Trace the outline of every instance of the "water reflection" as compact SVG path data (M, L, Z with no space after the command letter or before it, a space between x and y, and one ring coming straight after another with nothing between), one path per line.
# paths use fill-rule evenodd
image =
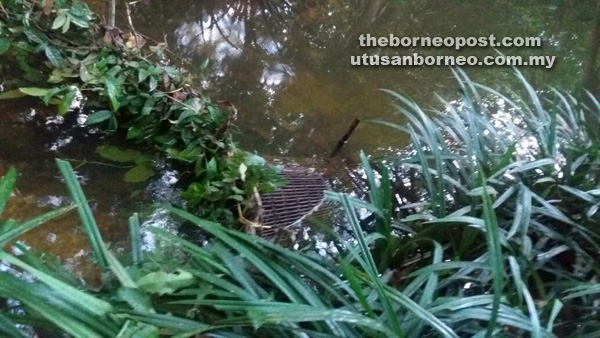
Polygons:
M437 67L376 68L372 67L354 68L349 63L350 56L365 53L358 47L357 38L362 33L384 35L392 33L403 36L542 36L545 46L542 50L502 50L507 54L525 55L532 54L557 55L558 63L552 71L527 71L533 82L573 87L582 80L581 68L591 47L586 42L586 36L596 23L591 8L596 8L596 2L530 1L525 3L506 1L485 2L479 1L448 2L444 1L333 0L325 1L279 1L257 0L202 1L182 0L168 2L150 0L136 3L132 8L134 26L138 31L158 41L166 40L184 66L198 75L200 67L208 57L211 65L198 79L201 85L218 98L232 101L241 111L239 138L248 150L257 150L264 154L298 157L322 156L330 151L353 118L381 118L399 121L389 106L389 97L377 90L384 87L408 94L423 105L434 104L432 91L453 96L457 89L448 69ZM403 136L362 124L351 139L345 154L354 154L359 147L369 152L393 149L405 143ZM432 55L490 55L492 50L471 49L458 52L446 49L411 50L383 48L367 50L389 55L422 52ZM500 68L474 68L468 70L473 79L486 83L510 81L510 76Z

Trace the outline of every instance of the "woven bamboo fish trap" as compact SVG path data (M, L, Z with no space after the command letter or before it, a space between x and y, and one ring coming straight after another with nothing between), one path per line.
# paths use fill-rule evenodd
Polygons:
M334 213L331 203L326 203L324 193L330 186L321 174L312 169L308 169L298 165L286 165L280 174L287 182L283 187L259 197L259 216L261 228L256 233L265 238L272 238L280 234L282 230L296 230L302 227L305 220L321 223L331 221ZM329 155L329 159L334 158L340 151L360 122L360 120L355 118L346 132Z
M281 229L289 230L299 227L305 218L321 210L324 203L324 193L328 188L328 183L320 174L313 170L304 168L298 165L287 165L280 173L287 182L284 186L274 191L261 196L262 204L262 220L261 224L265 227L258 233L265 238L274 238Z

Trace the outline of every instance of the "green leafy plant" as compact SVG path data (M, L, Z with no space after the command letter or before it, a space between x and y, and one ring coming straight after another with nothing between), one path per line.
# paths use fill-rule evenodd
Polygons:
M41 6L29 0L12 0L4 4L6 11L0 14L1 27L4 32L0 46L6 46L2 58L14 59L26 75L24 80L33 80L37 86L23 86L0 94L0 99L11 99L26 95L39 98L46 104L55 104L59 115L64 115L79 107L74 105L79 94L85 97L83 110L89 113L86 124L99 126L110 134L124 129L128 142L150 145L178 163L182 170L191 173L190 188L184 194L198 210L209 210L213 214L231 215L236 203L249 199L255 186L262 193L269 191L281 183L274 169L262 161L244 160L258 158L236 147L231 138L230 131L237 114L236 108L225 102L215 103L189 86L189 74L164 63L164 46L146 46L142 37L113 30L105 31L103 36L97 19L81 1L55 1L53 6ZM126 180L133 182L141 181L151 176L151 169L147 161L133 161L137 165L126 174ZM39 58L48 60L40 65ZM242 162L247 170L240 171ZM47 77L40 80L40 73ZM230 224L230 216L225 223Z
M145 334L191 336L199 334L277 337L294 335L363 337L484 336L590 336L599 329L593 304L600 289L593 281L599 269L594 257L598 243L595 222L596 189L597 142L580 128L586 116L597 116L572 98L566 100L539 100L545 103L536 113L502 95L505 104L497 110L512 108L509 120L532 118L511 132L480 117L487 113L498 116L498 111L483 111L500 93L472 82L458 71L466 104L450 104L435 117L410 115L409 124L436 125L443 135L438 143L424 143L435 139L413 132L421 128L387 125L412 133L421 152L410 152L393 164L404 168L386 167L363 156L363 167L371 188L367 202L345 194L328 192L326 197L341 204L354 237L339 240L339 254L328 258L309 251L297 251L222 226L168 205L163 208L204 230L210 240L201 247L159 228L146 228L160 243L153 252L142 252L138 215L130 218L131 256L117 258L103 241L79 184L67 162L57 161L75 205L22 223L6 219L0 227L0 237L6 247L21 234L49 219L76 207L89 237L95 260L107 278L99 291L90 291L43 258L19 245L24 254L18 257L2 251L0 259L11 268L0 274L0 296L18 301L14 306L0 310L0 330L6 334L27 336L14 323L83 337ZM400 208L391 201L399 174L414 178L406 194L418 199ZM15 184L16 174L12 169L0 181L0 211L5 206ZM357 215L366 211L376 216L370 234ZM527 123L542 123L556 121L552 130L528 129ZM435 187L443 187L446 199L443 210L429 194L440 196ZM518 141L529 140L536 137L540 145L520 151ZM20 272L27 272L34 280L18 278ZM479 129L472 134L464 125L469 123ZM562 152L566 158L574 158L576 163L560 161ZM484 89L488 94L474 93L475 88Z
M96 148L97 153L104 158L111 161L121 163L135 163L124 175L124 181L131 183L136 183L145 181L154 175L151 159L139 151L129 149L125 150L115 146L107 145L103 145Z
M61 30L63 34L68 31L72 24L83 29L89 28L93 17L92 13L86 4L80 1L73 1L72 6L67 5L66 1L55 1L57 15L52 24L52 30Z
M515 74L523 81L525 98L513 90L504 95L499 91L470 81L464 72L456 69L462 95L459 101L451 103L439 98L445 108L427 114L410 99L391 92L398 101L397 110L409 120L407 127L380 121L375 122L409 134L414 142L400 158L386 158L386 163L371 164L363 155L363 165L370 188L369 197L371 204L351 199L353 207L367 209L376 216L376 233L370 236L380 272L392 271L411 276L411 272L433 268L424 257L439 257L442 266L455 266L458 270L424 295L462 296L467 292L480 295L493 294L485 315L486 324L469 322L471 333L497 334L503 316L502 307L527 309L526 320L533 336L548 335L543 329L564 333L575 329L574 336L597 331L594 316L583 306L573 304L567 294L580 296L595 288L585 280L597 275L598 267L595 257L599 243L596 190L600 183L595 173L600 163L596 152L600 145L593 129L600 123L599 104L590 94L591 108L569 94L553 89L545 96L539 95L520 73ZM390 226L381 226L381 217L389 210L395 210ZM381 202L382 191L387 196L395 196L393 207ZM567 303L573 312L559 315L559 309ZM341 202L341 197L329 196ZM526 327L524 323L513 327Z

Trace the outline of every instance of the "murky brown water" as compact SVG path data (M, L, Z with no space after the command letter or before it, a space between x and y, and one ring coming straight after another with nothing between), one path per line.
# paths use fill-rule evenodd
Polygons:
M430 1L346 0L312 1L209 1L187 0L170 1L148 0L130 6L134 28L158 41L166 40L187 68L194 70L208 57L211 65L202 83L219 98L232 101L240 110L241 139L246 148L270 155L298 157L322 156L330 151L354 118L368 119L379 118L398 122L390 105L390 96L378 90L384 88L406 93L425 106L435 105L434 92L455 98L456 86L449 69L442 67L354 67L350 66L350 56L376 51L358 48L357 36L363 33L404 36L540 36L544 38L543 49L504 49L502 53L524 55L529 54L556 55L558 60L554 70L526 71L533 82L570 87L581 80L581 63L586 62L588 36L594 25L594 1L469 1L451 2L442 0ZM368 152L404 143L403 135L362 124L350 140L345 154L352 154L361 148ZM451 49L432 49L412 50L383 48L381 54L407 54L417 51L426 54L491 55L494 50L481 48L467 49L457 53ZM472 68L467 70L473 78L491 84L513 80L505 68ZM127 25L126 17L121 17L121 24Z
M357 37L362 33L405 36L538 36L545 38L542 50L502 50L506 54L537 54L557 56L557 64L553 70L524 70L533 83L573 88L583 81L585 67L590 67L589 54L595 46L587 41L596 23L594 16L598 9L595 1L460 1L389 1L385 0L273 1L246 0L242 1L146 0L133 2L130 6L132 22L137 31L157 41L166 41L174 55L171 60L191 70L197 79L197 83L216 99L228 99L240 109L238 140L243 148L265 155L297 159L311 158L312 164L330 152L354 118L375 119L402 122L390 106L390 97L378 89L385 88L408 94L424 106L435 106L434 92L456 99L456 85L449 69L442 67L351 67L350 56L365 53L358 46ZM80 135L53 125L50 111L24 100L0 102L0 174L12 165L20 170L19 192L9 205L6 216L24 219L68 202L66 189L60 180L53 159L59 157L77 160L93 159L98 137ZM140 205L136 191L148 191L147 184L129 185L121 181L124 170L97 164L87 164L77 170L85 182L84 189L91 200L105 239L118 247L126 246L127 236L126 218ZM28 245L60 255L67 264L80 271L89 259L88 244L74 216L55 221L27 235L21 240ZM371 153L402 146L406 141L402 134L362 122L339 157L354 156L359 148ZM469 68L468 72L474 79L490 84L515 82L514 78L503 68ZM124 2L120 2L118 25L129 27ZM494 51L483 49L462 50L459 55L489 55ZM158 194L168 194L168 186L163 178L153 183L159 189ZM422 50L426 54L458 54L451 49ZM379 52L386 55L413 53L402 49L386 49ZM98 12L103 10L103 1L88 1ZM198 69L207 58L211 61L205 72ZM38 115L29 119L32 107Z
M55 117L55 113L32 100L13 100L0 103L0 172L5 173L9 166L14 166L19 173L16 190L2 217L24 221L48 211L71 203L68 193L54 162L54 158L74 159L74 167L83 159L95 159L94 149L101 140L95 135L89 135L67 126L68 125ZM98 219L98 223L106 240L118 244L126 238L127 229L120 208L127 193L132 193L121 184L109 184L119 180L116 170L108 170L89 165L76 169ZM24 235L20 240L28 246L46 252L59 253L67 267L84 275L91 275L87 237L83 232L76 213L71 214L52 221Z

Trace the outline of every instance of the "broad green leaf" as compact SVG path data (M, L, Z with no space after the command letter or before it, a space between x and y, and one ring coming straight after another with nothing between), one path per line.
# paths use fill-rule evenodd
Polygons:
M207 164L206 168L207 178L209 180L213 179L217 174L217 162L215 157L213 157Z
M146 163L142 163L132 168L125 173L124 180L129 183L137 183L145 181L152 177L154 173L153 169Z
M0 38L0 55L2 55L6 53L10 48L10 43L6 40L2 38Z
M65 22L62 27L62 33L64 34L69 31L71 21L71 17L69 16L67 16Z
M200 70L204 70L208 67L209 63L209 59L207 59L209 58L205 59L199 67Z
M172 273L163 272L165 271L152 272L144 276L137 281L138 287L148 293L155 293L161 295L175 292L175 291L193 284L195 280L192 274L182 269L178 269Z
M124 301L128 303L134 310L139 311L152 311L152 302L150 297L136 286L135 288L127 287L120 287L117 293L119 297Z
M57 87L49 89L49 90L45 96L43 96L42 100L46 105L50 104L55 96L64 94L70 89L68 88L60 88Z
M140 83L147 79L149 75L148 71L144 69L139 69L138 72L138 83Z
M134 125L133 125L128 128L128 129L126 137L127 140L135 139L143 135L143 130Z
M121 95L121 86L117 79L111 76L107 75L104 78L105 88L111 104L112 109L114 112L118 111L120 107L119 98Z
M168 67L170 66L163 68L166 74L171 78L177 82L180 81L181 75L181 73L177 70L172 67Z
M100 123L105 121L109 119L113 116L112 112L108 110L100 110L102 111L97 111L88 115L88 116L85 123L87 125L91 125Z
M88 83L92 82L96 83L97 82L96 77L93 76L88 69L86 64L82 63L81 64L79 70L79 74L81 81L85 82L83 83Z
M77 90L69 90L64 96L59 105L58 109L59 115L64 115L70 110L72 103L75 98L77 94Z
M59 68L63 58L61 54L55 47L48 45L47 45L44 50L45 50L45 54L48 59L54 67L55 67Z
M88 21L84 20L81 19L73 15L69 15L69 18L72 23L81 28L87 28L90 26Z
M262 157L252 153L247 153L244 162L247 166L264 166L266 163L265 159Z
M150 77L149 88L150 92L151 91L157 90L156 89L158 85L158 80L154 77Z
M67 20L67 16L63 14L61 14L57 16L53 22L52 27L53 30L56 30L60 28L65 24Z
M147 99L142 109L141 114L144 115L148 115L151 113L155 106L155 99L151 97Z
M39 97L43 97L47 95L51 90L51 89L32 87L22 87L18 89L18 90L24 94L30 96Z
M130 162L141 163L149 161L150 159L142 153L136 150L126 149L122 149L118 147L109 145L103 145L96 148L96 152L102 157L111 161L125 163Z
M18 89L13 89L15 90L12 90L0 93L0 100L11 99L20 98L26 96L23 92Z

